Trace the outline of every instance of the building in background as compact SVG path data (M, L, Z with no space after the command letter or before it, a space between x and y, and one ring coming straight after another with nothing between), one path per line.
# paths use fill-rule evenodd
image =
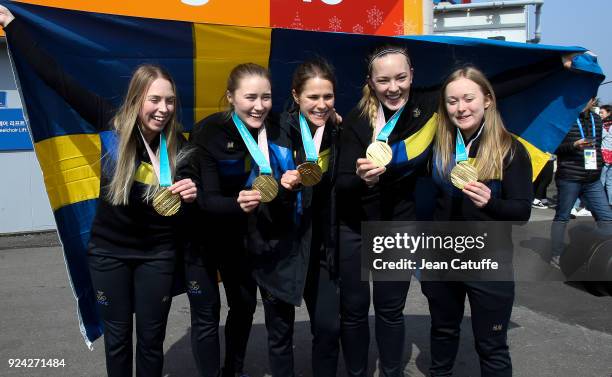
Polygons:
M458 36L496 39L515 42L539 43L541 36L540 16L544 0L513 0L509 1L495 1L479 3L472 3L452 4L448 2L440 2L433 8L433 23L432 34L439 35Z
M0 171L2 175L2 183L0 187L0 233L28 232L55 229L55 223L45 189L42 172L35 154L23 115L21 102L12 71L6 46L6 38L0 37L0 98L5 99L0 106Z

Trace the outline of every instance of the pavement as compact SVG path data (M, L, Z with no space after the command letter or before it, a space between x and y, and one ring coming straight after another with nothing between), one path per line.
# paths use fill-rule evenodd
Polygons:
M101 339L95 342L93 352L87 349L79 332L75 303L66 274L62 251L54 232L30 235L1 236L0 244L0 376L105 376L105 368L103 344ZM612 297L595 297L577 286L559 282L539 282L517 282L516 298L508 334L515 376L534 377L612 377ZM404 352L405 376L426 376L429 363L429 331L430 323L427 302L420 289L418 281L413 281L405 309L406 321L406 340ZM184 294L174 298L170 314L165 345L165 361L164 376L197 376L190 346L190 319L189 304ZM252 377L269 376L263 309L259 300L247 354L246 369ZM307 311L302 307L297 309L295 329L295 367L297 376L311 377L310 358L310 334ZM469 306L466 305L460 349L455 366L455 376L479 376L478 359L473 346ZM9 367L9 359L64 359L64 367ZM378 376L377 362L378 356L373 334L373 314L371 310L371 343L369 360L370 370L368 376ZM532 220L544 220L552 218L552 210L533 210ZM222 321L227 313L226 299L222 297ZM338 375L342 377L345 373L341 360Z

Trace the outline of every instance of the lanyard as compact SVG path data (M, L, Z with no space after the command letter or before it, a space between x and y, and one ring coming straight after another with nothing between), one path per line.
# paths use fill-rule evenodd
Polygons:
M168 187L172 185L172 180L171 176L169 159L167 150L167 146L166 137L163 131L160 134L160 143L159 147L160 155L159 161L156 156L153 152L139 128L139 131L152 164L159 183L161 187Z
M232 119L240 134L251 156L259 167L261 174L272 174L272 169L267 156L260 148L258 144L254 139L240 118L239 118L234 111L232 114ZM265 138L265 129L262 124L263 131L261 128L259 131L259 135L263 135ZM267 142L265 147L267 151Z
M457 128L455 159L456 164L457 163L469 160L468 159L468 152L472 142L478 138L484 129L485 125L483 124L480 128L479 132L476 135L468 144L467 148L466 148L464 140L461 133L461 130Z
M592 127L592 137L595 138L596 136L596 128L594 118L592 113L591 111L590 116ZM579 118L576 119L581 135L582 139L586 138L585 137L584 131L582 125Z
M299 120L303 144L306 156L306 161L311 162L316 162L318 159L318 153L321 145L322 137L324 131L325 125L321 127L317 127L315 132L314 141L312 136L307 122L305 118L301 112L299 114Z
M376 140L384 142L387 142L389 136L392 132L395 127L398 120L404 109L406 105L404 104L401 108L394 113L389 120L380 131L376 137ZM379 103L378 115L383 114L382 104ZM382 118L384 121L384 114ZM378 124L377 127L378 130Z

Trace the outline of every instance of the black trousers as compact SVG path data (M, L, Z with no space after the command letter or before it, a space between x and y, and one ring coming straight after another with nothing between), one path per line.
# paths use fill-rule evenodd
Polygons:
M220 300L219 289L217 279L217 269L220 272L227 298L229 309L225 327L225 358L223 372L223 376L232 376L243 371L245 355L256 305L256 284L246 261L246 252L242 246L237 244L226 245L223 250L219 250L202 265L186 263L185 269L187 292L191 309L191 336L192 350L200 376L205 377L216 377L220 375L220 349L219 342Z
M90 255L89 260L90 273L97 298L98 308L102 318L104 327L104 339L107 373L111 377L132 377L132 332L134 313L136 321L136 375L144 377L161 376L163 367L163 349L167 320L172 298L173 275L175 268L174 259L147 260L123 259Z
M451 376L454 363L459 345L460 326L463 316L465 298L466 294L470 302L472 325L476 350L479 356L481 373L482 377L512 377L512 367L507 340L507 331L514 300L514 282L508 281L496 282L422 282L421 286L423 292L428 299L432 323L431 330L431 358L430 377Z
M341 339L347 374L352 377L366 376L368 366L369 328L368 315L370 304L370 286L368 281L361 281L361 235L353 231L348 226L340 226L340 259L339 263L340 273L341 313ZM405 334L405 328L403 311L410 284L410 281L373 281L372 300L374 304L376 340L379 351L381 376L388 377L403 376L403 354Z
M326 261L317 258L310 263L304 292L304 298L310 318L312 339L312 369L314 377L335 377L337 372L337 366L339 354L339 342L340 330L338 285L330 276ZM274 297L268 292L260 287L265 313L265 321L268 334L268 342L270 369L273 377L290 377L295 376L294 367L293 338L295 315L295 309L293 305L280 300Z
M545 199L546 197L547 189L550 183L552 182L554 166L554 161L548 161L536 179L533 184L534 192L534 199Z

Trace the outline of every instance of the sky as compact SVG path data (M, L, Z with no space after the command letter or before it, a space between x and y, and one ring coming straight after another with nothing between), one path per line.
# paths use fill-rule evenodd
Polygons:
M603 82L612 81L612 0L544 0L541 18L542 39L540 43L567 46L580 46L588 49L597 55L599 63L607 77ZM598 95L602 104L612 103L612 83L600 87ZM472 2L492 2L481 0L472 0Z

